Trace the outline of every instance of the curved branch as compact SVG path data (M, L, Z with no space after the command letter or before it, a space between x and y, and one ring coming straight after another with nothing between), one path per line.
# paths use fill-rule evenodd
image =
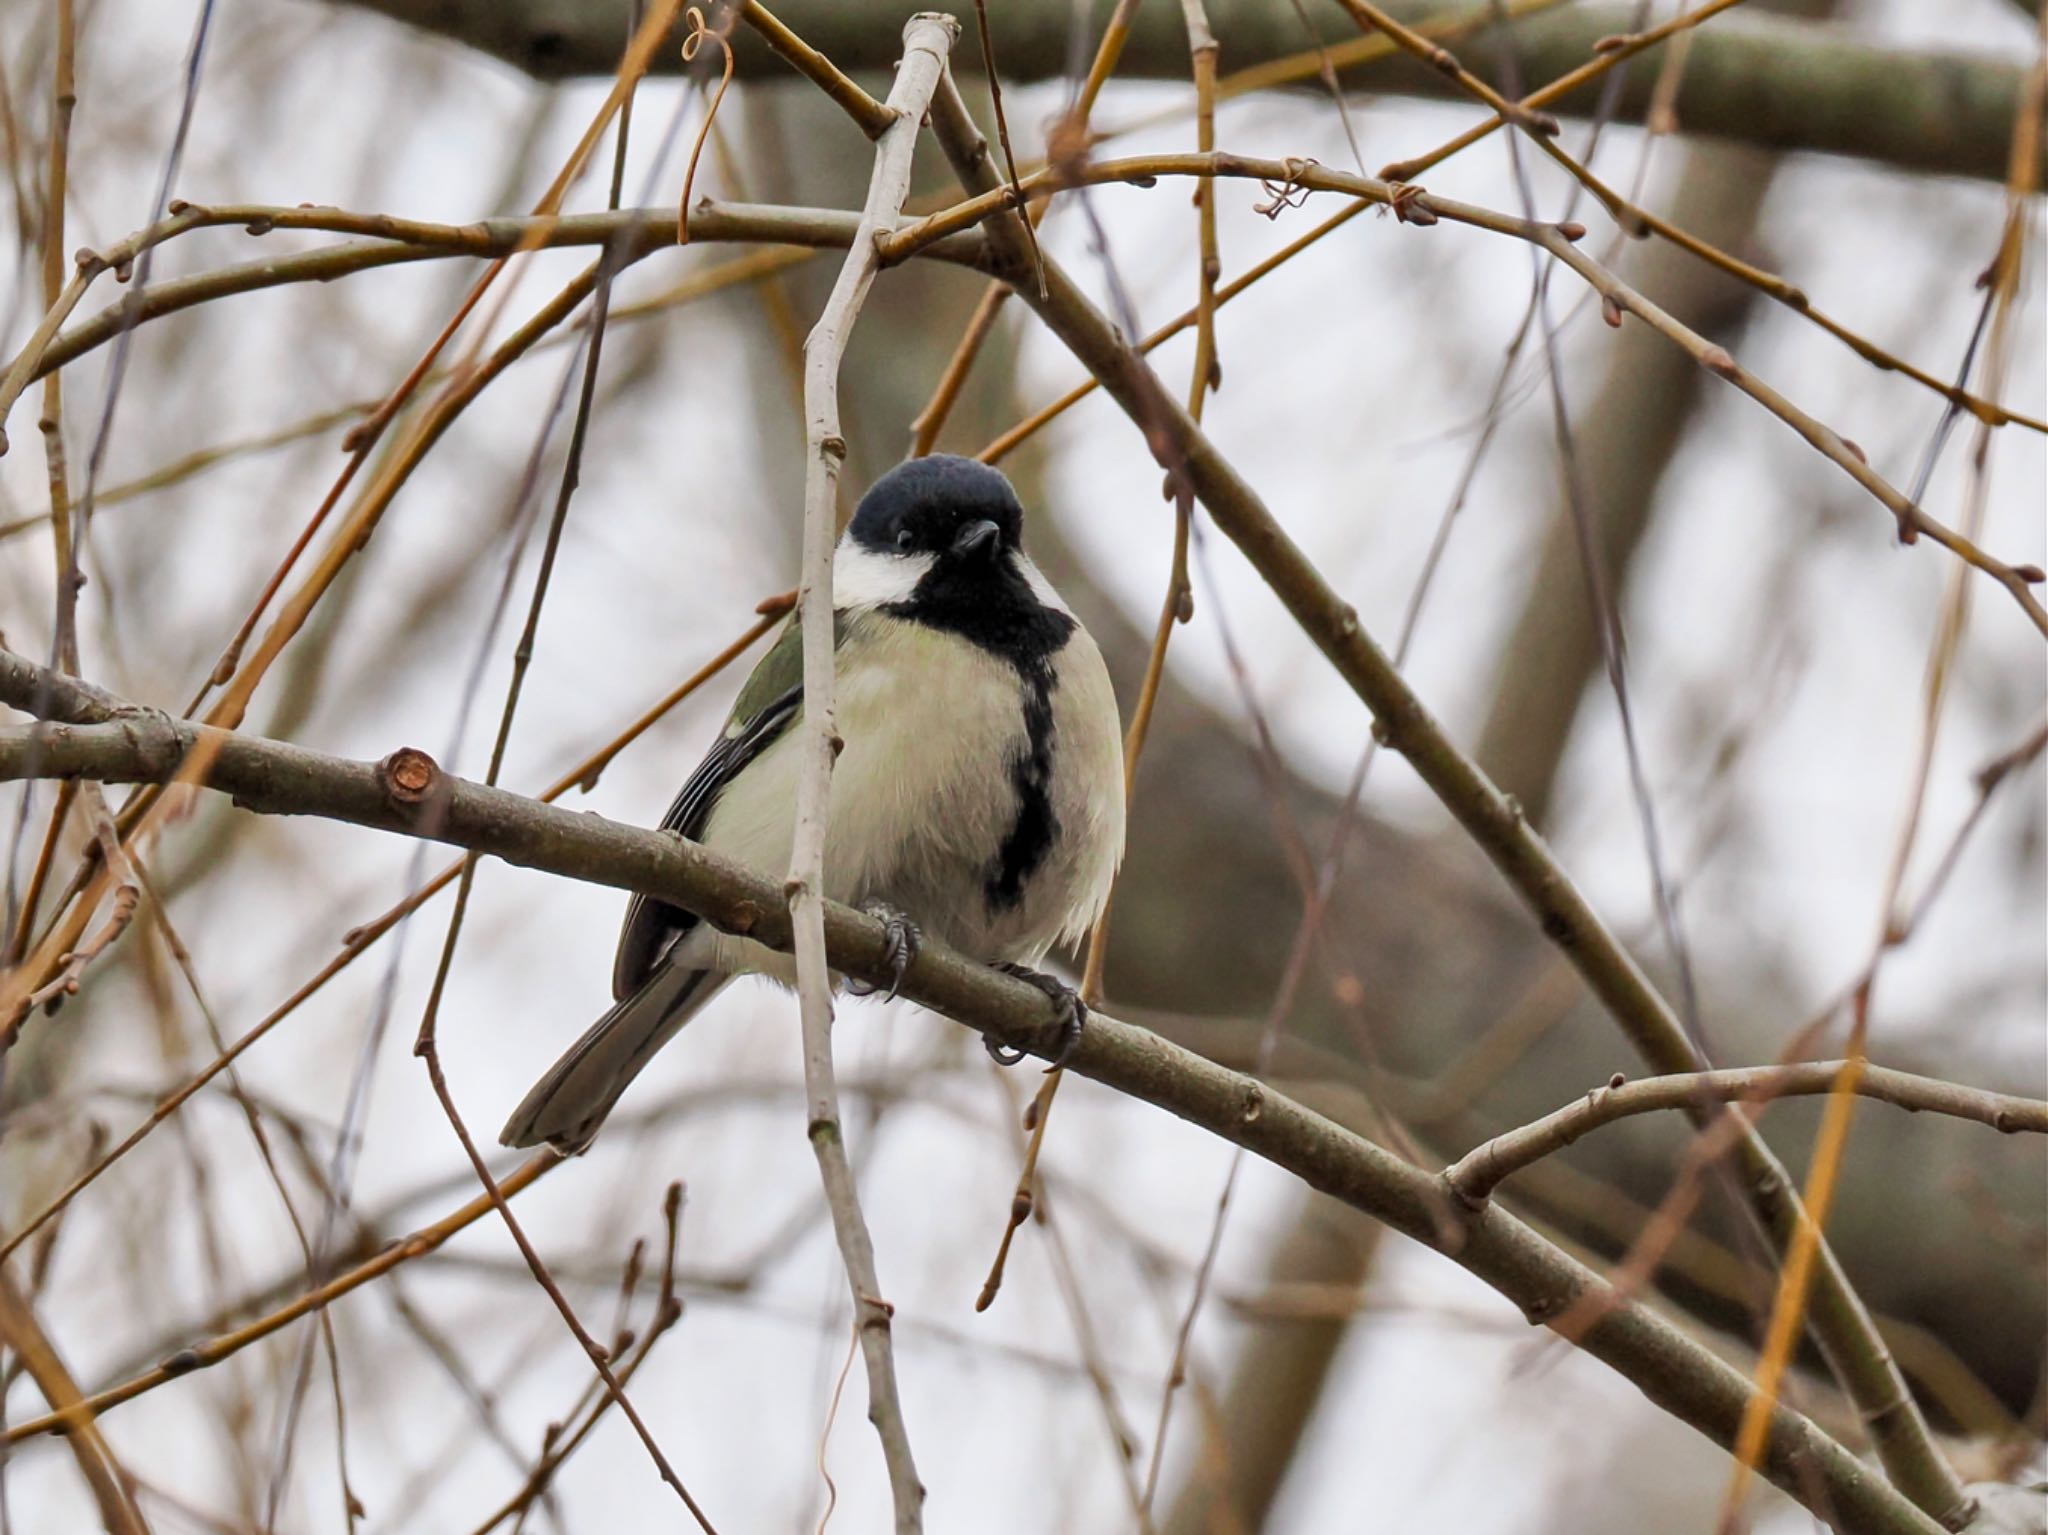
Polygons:
M1489 1139L1465 1155L1442 1174L1453 1195L1471 1207L1483 1204L1503 1179L1568 1146L1594 1129L1637 1115L1707 1103L1761 1104L1780 1097L1822 1095L1833 1091L1847 1062L1815 1061L1787 1065L1740 1068L1612 1082L1538 1120ZM1859 1095L1915 1112L1930 1112L1978 1122L2004 1133L2048 1134L2048 1101L1992 1092L1898 1070L1865 1065L1852 1090Z
M135 707L0 650L0 702L42 710L54 723L0 730L0 778L78 776L119 783L170 783L195 749L209 754L205 784L264 814L311 815L433 840L557 875L650 895L786 952L794 932L780 883L682 838L561 809L444 774L422 753L406 748L375 764L336 758L285 743L199 726ZM1280 1093L1130 1025L1096 1012L1066 1068L1217 1134L1451 1258L1514 1303L1532 1323L1549 1323L1579 1305L1598 1318L1575 1342L1637 1385L1651 1400L1725 1447L1732 1443L1752 1387L1745 1377L1652 1311L1494 1204L1446 1222L1439 1180ZM1813 1422L1781 1405L1775 1410L1763 1470L1776 1484L1847 1535L1937 1535L1939 1527ZM1065 1031L1041 991L933 943L925 944L903 975L901 993L1003 1044L1049 1058L1059 1052ZM842 973L881 985L892 980L885 926L865 913L826 901L822 915L829 963ZM97 1413L139 1393L133 1382L95 1395L83 1405ZM10 1428L4 1443L64 1426L48 1417Z
M500 217L459 225L426 223L330 208L290 208L249 205L191 209L180 217L181 229L241 225L254 235L292 229L370 236L346 244L262 259L151 285L132 293L48 341L41 355L22 370L28 383L111 340L124 329L215 299L292 283L329 280L382 266L457 256L499 258L525 249L605 245L619 235L622 267L677 244L674 210L639 209L548 218ZM691 244L750 243L815 248L844 248L860 222L853 212L705 202L691 213ZM979 268L986 263L985 242L978 237L942 241L922 253L950 263Z

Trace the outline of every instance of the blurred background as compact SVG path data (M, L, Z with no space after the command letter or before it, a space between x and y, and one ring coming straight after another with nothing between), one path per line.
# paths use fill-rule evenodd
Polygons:
M1817 1018L1807 1054L1839 1054L1847 1019L1833 1010L1869 961L1901 824L1914 800L1926 667L1951 562L1839 470L1635 322L1601 324L1599 306L1567 272L1547 284L1557 375L1527 326L1528 247L1448 223L1424 230L1369 213L1233 298L1217 319L1222 378L1207 428L1390 648L1451 507L1406 675L1460 743L1517 796L1609 923L1677 995L1568 490L1572 464L1625 639L1629 706L1707 1041L1722 1065L1776 1059ZM1280 1020L1272 1076L1288 1090L1432 1165L1640 1064L1485 861L1398 757L1373 763L1354 816L1343 805L1369 717L1224 538L1197 525L1192 620L1177 632L1141 774L1107 962L1107 1005L1234 1065L1249 1065L1304 909L1299 850L1342 867L1310 965ZM966 1031L905 1004L842 1006L838 1058L930 1527L987 1532L1136 1529L1163 1393L1230 1161L1227 1145L1081 1080L1063 1092L1047 1138L1041 1210L1020 1235L996 1305L972 1309L1008 1212L1033 1074L998 1072ZM1252 1161L1238 1184L1175 1398L1150 1526L1168 1532L1711 1530L1727 1462L1608 1370L1549 1338L1452 1265ZM886 1487L849 1351L845 1284L806 1139L791 997L759 983L735 986L638 1083L593 1151L520 1196L518 1211L583 1319L602 1336L653 1316L666 1189L683 1188L675 1287L684 1307L632 1377L632 1397L722 1530L888 1529ZM2012 0L1753 7L1637 61L1610 121L1581 107L1561 141L1646 208L1783 275L1823 311L1937 377L1954 378L1984 311L2019 79L2039 49L2036 23ZM195 1098L8 1267L86 1390L271 1311L328 1272L458 1208L476 1184L410 1050L446 922L445 896L361 955ZM690 297L735 248L663 250L620 276L580 487L570 511L503 781L534 792L600 746L752 623L761 598L791 587L802 497L796 355L837 255L792 260L766 278ZM501 1226L489 1219L307 1320L102 1419L153 1530L476 1529L516 1496L551 1424L569 1419L591 1373ZM80 602L82 674L128 698L181 709L342 465L341 435L415 360L477 273L440 259L238 295L136 327L100 471ZM237 0L213 14L174 195L201 203L328 204L453 223L532 207L601 103L626 29L625 6ZM0 1097L0 1230L12 1231L441 863L441 851L318 821L253 818L214 798L166 830L148 870L168 923L143 919L6 1056ZM256 695L247 728L373 759L409 743L482 776L568 435L556 399L581 349L537 346L459 417ZM2048 1365L2048 1160L2040 1141L1866 1103L1858 1113L1830 1235L1968 1476L2013 1476L2038 1463ZM2022 425L1988 433L1898 372L1880 371L1789 309L1657 243L1630 242L1547 161L1496 136L1421 178L1437 194L1589 224L1586 247L1960 523L1981 495L1982 544L2013 563L2048 560L2048 442ZM2048 862L2037 756L1986 803L1951 873L1881 976L1871 1015L1878 1062L2035 1097L2048 1092ZM622 905L614 892L483 864L442 1010L440 1034L455 1099L485 1135L604 1002ZM1159 470L1128 419L1092 395L1006 459L1031 512L1028 542L1103 643L1128 709L1173 543ZM196 8L84 0L65 248L103 247L146 224L174 140ZM2016 604L1974 583L1905 886L1909 906L1980 800L1975 774L2028 738L2048 701L2048 652ZM1478 119L1411 60L1229 96L1219 146L1359 171L1421 153ZM826 101L755 50L718 113L695 190L721 199L858 207L870 147ZM901 454L985 282L914 262L882 275L848 356L842 403L862 484ZM1110 310L1149 332L1195 301L1196 221L1189 183L1056 201L1039 237ZM39 276L56 7L0 0L0 316L10 357L42 317ZM1605 1130L1508 1187L1512 1204L1580 1252L1618 1259L1671 1188L1687 1135L1675 1116ZM1663 1263L1663 1305L1750 1369L1770 1280L1711 1196ZM32 387L0 460L0 620L9 647L48 653L55 581ZM1036 160L1108 8L996 0L998 59L1019 160ZM515 1519L540 1530L667 1527L679 1516L616 1412ZM1126 66L1095 108L1100 155L1193 148L1178 8L1142 5ZM972 453L1085 376L1019 306L1004 311L937 446ZM649 825L699 758L745 672L735 668L671 713L566 804ZM1668 7L1557 7L1523 26L1453 44L1496 80L1561 72L1592 38L1671 15ZM76 1462L56 1438L20 1445L0 1464L0 1529L43 1535L99 1518ZM627 200L673 204L705 93L668 73L641 88L624 179ZM1324 3L1210 7L1226 82L1236 69L1357 35ZM1219 247L1226 281L1340 209L1329 195L1265 212L1256 182L1218 183ZM1970 384L2037 418L2048 408L2037 200L2001 381ZM874 5L777 11L880 90L903 16ZM155 252L155 284L336 238L233 228L180 236ZM75 484L100 429L116 347L69 364L64 423ZM590 259L544 251L517 266L495 341ZM53 786L6 786L12 891L29 877ZM1768 1137L1801 1172L1817 1104L1770 1109ZM1852 1437L1853 1419L1817 1374L1794 1378L1794 1400ZM914 201L948 198L941 158L926 145ZM10 1422L47 1410L7 1359ZM1773 1494L1754 1503L1759 1530L1810 1528ZM608 139L568 206L601 208ZM1194 353L1185 333L1153 355L1182 386ZM55 868L61 878L86 840L74 816Z

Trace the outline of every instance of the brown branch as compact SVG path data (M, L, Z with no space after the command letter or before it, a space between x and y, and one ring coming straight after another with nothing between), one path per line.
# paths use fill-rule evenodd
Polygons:
M0 731L0 781L21 775L86 776L109 782L168 782L202 742L208 749L207 784L260 813L312 815L439 841L522 866L662 899L786 952L793 932L779 882L678 837L558 809L442 774L424 754L405 749L374 765L140 711L0 650L0 702L41 705L63 722ZM1149 1032L1097 1012L1067 1068L1219 1135L1451 1258L1514 1302L1533 1323L1557 1319L1581 1301L1608 1302L1577 1343L1721 1445L1731 1443L1751 1388L1738 1372L1494 1204L1444 1225L1440 1181L1257 1081L1200 1058ZM1850 1535L1933 1535L1939 1527L1805 1417L1779 1406L1762 1468L1778 1485ZM1051 1058L1062 1046L1063 1026L1040 991L928 941L903 976L902 994L1008 1046ZM460 1212L286 1308L85 1401L96 1413L235 1351L441 1241L491 1209L482 1195ZM822 912L829 964L843 973L881 985L891 980L884 924L869 915L827 901ZM6 1443L65 1426L54 1415L10 1428ZM508 1194L553 1163L543 1156L504 1182Z
M257 236L282 228L365 235L369 239L250 262L155 284L130 294L38 348L33 337L18 358L27 383L109 341L123 329L220 298L292 283L325 281L382 266L457 256L496 258L526 248L609 245L617 239L620 263L629 264L676 245L677 215L671 209L638 209L547 218L500 217L459 225L433 224L326 208L300 209L251 205L191 209L167 221L172 233L208 225L241 226ZM855 215L834 210L802 210L706 201L690 212L691 244L730 243L782 244L816 248L845 247L857 223ZM972 266L980 265L981 241L952 242L930 252L939 259Z
M1484 1203L1503 1179L1568 1146L1591 1131L1624 1118L1708 1102L1753 1105L1782 1097L1823 1095L1836 1088L1846 1062L1817 1061L1785 1066L1752 1067L1612 1082L1534 1122L1496 1136L1470 1151L1442 1174L1452 1193L1469 1205ZM2048 1102L1968 1087L1899 1070L1869 1066L1854 1085L1854 1093L1913 1112L1930 1112L1978 1122L2004 1133L2048 1134Z
M1548 224L1442 198L1380 180L1335 171L1311 161L1263 159L1222 153L1139 156L1076 167L1065 173L1043 172L1025 182L1026 195L1047 196L1070 185L1127 182L1147 186L1161 176L1253 178L1292 191L1332 190L1392 209L1406 223L1427 225L1447 220L1533 243L1570 268L1607 301L1645 321L1708 370L1748 394L1871 493L1894 516L1902 542L1924 534L2006 588L2037 629L2048 636L2048 613L2030 587L2045 578L2035 567L2009 565L1932 517L1870 467L1863 451L1738 364L1726 349L1706 340L1576 247L1581 226ZM951 235L982 223L1011 206L1008 187L995 187L901 230L882 241L886 260L902 259L917 253L925 239ZM1034 305L1044 311L1048 302L1033 297Z
M148 1528L132 1496L123 1471L93 1419L94 1410L84 1397L12 1278L0 1268L0 1340L14 1354L43 1395L54 1417L67 1423L74 1457L110 1535L148 1535Z
M409 1261L434 1251L450 1238L493 1211L490 1195L480 1194L455 1212L393 1243L360 1264L251 1322L175 1352L151 1369L44 1416L9 1426L0 1440L1 1448L38 1435L75 1433L92 1418L179 1377L211 1367ZM550 1150L536 1154L498 1184L501 1193L511 1198L561 1162L559 1155Z
M1838 339L1876 367L1899 372L1993 425L2016 419L2000 407L1899 358L1814 307L1806 293L1783 278L1744 261L1622 196L1555 142L1556 121L1531 112L1595 80L1628 58L1683 32L1681 42L1691 43L1690 29L1743 0L1712 0L1695 11L1682 11L1664 25L1625 37L1603 39L1601 56L1516 102L1507 101L1461 66L1453 55L1362 0L1339 0L1363 27L1370 26L1457 81L1460 88L1493 108L1496 116L1424 155L1388 165L1379 174L1388 181L1408 182L1511 120L1603 206L1624 233L1637 238L1655 235L1696 259L1760 291ZM2030 112L2025 92L2017 122L2039 121L2038 105ZM1674 51L1671 61L1690 56Z
M1129 344L1055 262L1046 262L1048 296L1017 290L1130 417L1171 474L1185 474L1218 525L1372 712L1377 740L1407 761L1537 917L1638 1051L1662 1074L1694 1071L1703 1066L1681 1021L1585 899L1522 814L1453 743L1345 602ZM1945 1516L1970 1507L1870 1317L1829 1247L1822 1243L1808 1323L1843 1387L1857 1404L1888 1471L1922 1503L1938 1505ZM1790 1249L1807 1222L1785 1168L1746 1125L1735 1142L1750 1210L1779 1253ZM995 193L978 129L941 112L933 125L963 181L977 164L982 202ZM993 250L1016 286L1024 275L1017 243L997 217L988 224ZM1269 170L1290 180L1329 173L1294 162L1273 166ZM1692 1112L1702 1125L1718 1122L1725 1113L1702 1106ZM1216 157L1214 164L1243 165L1237 157Z
M744 0L739 16L758 33L767 46L809 80L853 119L871 141L879 140L897 120L898 113L874 98L827 57L810 45L755 0Z

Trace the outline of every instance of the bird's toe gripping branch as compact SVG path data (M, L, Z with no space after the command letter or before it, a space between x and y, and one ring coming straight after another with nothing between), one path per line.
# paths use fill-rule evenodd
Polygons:
M886 929L883 956L892 978L884 1000L895 1000L908 968L921 948L923 937L921 929L901 910L880 902L870 902L861 907L865 912L883 922ZM849 978L846 989L855 996L868 995L880 989L877 985Z
M1071 1057L1085 1030L1089 1009L1076 990L1055 976L1016 963L1001 963L992 967L1042 991L1052 1003L1061 1026L1061 1041L1048 1069L1056 1070L1064 1066ZM1006 1046L993 1039L984 1039L985 1047L992 1059L1002 1066L1013 1066L1026 1058L1028 1052Z

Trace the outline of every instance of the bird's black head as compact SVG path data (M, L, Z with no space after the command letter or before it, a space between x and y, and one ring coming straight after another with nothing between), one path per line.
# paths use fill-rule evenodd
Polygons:
M1035 676L1064 644L1077 625L1031 567L1021 548L1022 509L1012 485L996 470L967 458L936 455L907 461L878 479L860 502L835 559L834 598L843 608L868 608L959 636Z
M906 461L876 480L863 497L848 528L849 537L861 547L884 555L932 555L945 565L995 564L1002 554L1021 550L1022 507L1009 481L997 470L971 459L949 455L934 455Z

